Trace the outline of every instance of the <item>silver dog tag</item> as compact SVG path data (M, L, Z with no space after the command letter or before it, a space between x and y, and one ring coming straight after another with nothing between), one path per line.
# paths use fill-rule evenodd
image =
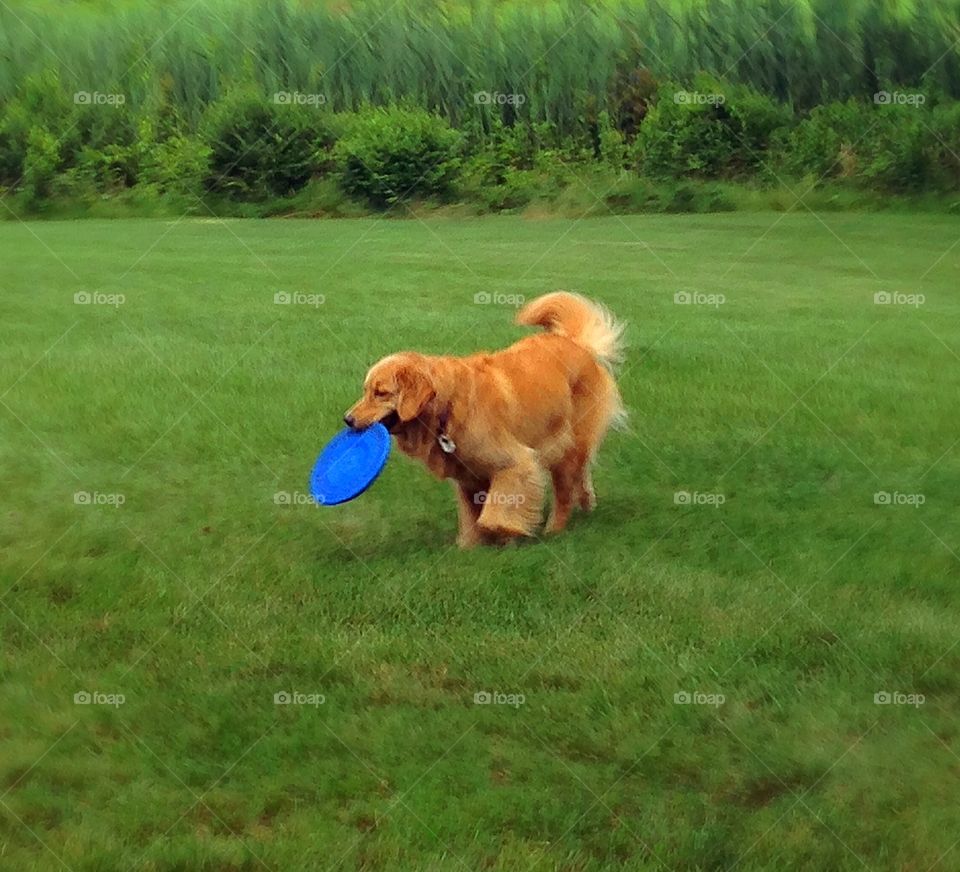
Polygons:
M437 438L438 443L443 451L448 454L452 454L456 450L456 446L452 439L451 439L445 434L440 434Z

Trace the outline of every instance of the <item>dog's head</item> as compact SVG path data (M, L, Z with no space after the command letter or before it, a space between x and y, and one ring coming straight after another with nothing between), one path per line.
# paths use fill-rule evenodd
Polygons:
M426 359L420 354L408 352L391 355L381 360L370 369L364 381L363 395L345 414L344 421L351 428L364 429L379 421L392 432L402 425L417 418L436 393Z

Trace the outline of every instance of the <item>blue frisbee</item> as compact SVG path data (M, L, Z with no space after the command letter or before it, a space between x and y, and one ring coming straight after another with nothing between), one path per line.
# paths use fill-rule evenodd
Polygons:
M326 445L317 460L310 477L310 494L319 505L337 505L354 499L370 487L386 464L392 443L387 428L378 422L363 430L344 429Z

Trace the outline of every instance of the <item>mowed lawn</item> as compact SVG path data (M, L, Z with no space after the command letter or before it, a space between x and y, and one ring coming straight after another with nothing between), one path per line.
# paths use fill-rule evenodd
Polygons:
M960 248L955 217L792 213L554 220L102 221L0 224L0 652L0 868L21 870L610 869L958 869L960 778ZM610 434L595 472L599 506L559 536L505 549L459 552L451 488L397 453L369 493L345 507L315 508L306 498L308 472L376 358L403 347L444 354L499 347L521 336L510 300L562 287L586 292L629 321L629 354L620 376L632 429Z

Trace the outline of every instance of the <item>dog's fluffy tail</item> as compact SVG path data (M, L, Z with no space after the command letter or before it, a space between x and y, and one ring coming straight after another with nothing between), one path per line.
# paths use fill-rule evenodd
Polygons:
M558 291L541 296L527 304L518 312L516 320L518 324L543 327L548 331L568 338L585 348L599 361L611 368L623 360L623 334L626 326L617 320L607 308L578 294L562 291Z
M600 391L605 410L603 429L612 424L616 429L627 430L627 412L612 372L615 365L622 362L624 354L623 334L626 325L616 319L607 308L580 295L558 290L540 297L525 305L516 316L517 324L543 327L549 332L566 337L587 350L604 367L601 371L605 378L605 389Z

